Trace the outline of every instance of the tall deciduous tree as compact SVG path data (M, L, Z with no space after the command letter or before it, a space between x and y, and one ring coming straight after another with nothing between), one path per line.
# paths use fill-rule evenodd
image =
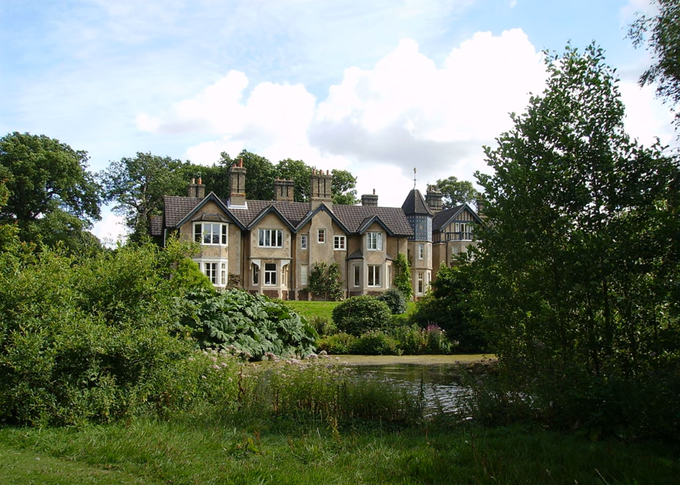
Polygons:
M119 161L112 162L109 166L100 176L104 186L106 199L115 202L113 211L125 216L127 225L131 232L130 236L133 241L138 241L149 234L150 222L153 215L161 214L163 199L163 195L186 195L190 179L187 175L194 167L187 163L179 160L138 152L134 158L123 158Z
M222 153L220 163L228 169L234 163L242 162L247 171L245 189L247 198L253 200L271 200L273 197L273 181L276 175L273 164L266 158L243 149L235 159L231 159L229 155L225 152ZM230 193L227 189L226 196Z
M642 15L630 26L629 35L636 47L646 46L652 55L654 63L641 75L640 85L657 84L657 95L665 100L676 109L675 120L676 126L680 127L680 110L677 109L680 104L680 0L652 0L658 8L657 14L652 16Z
M645 149L624 132L624 110L613 69L605 65L602 51L591 44L583 53L568 46L564 54L547 56L548 86L541 96L532 96L526 114L512 116L515 128L499 136L496 149L486 148L487 163L495 170L493 175L477 174L486 193L488 229L480 228L480 249L474 262L478 303L504 369L533 396L545 419L560 417L573 422L600 416L598 426L631 425L639 415L618 416L616 404L633 397L631 389L648 393L671 385L658 376L674 376L673 366L680 354L680 307L677 289L680 273L680 219L678 209L680 171L677 161L667 156L660 145ZM680 412L680 395L657 402L637 396L651 406L644 409L663 421L658 406ZM655 372L655 380L645 373Z
M71 238L77 238L100 217L101 190L94 177L87 169L88 156L86 152L74 150L68 145L46 136L15 132L0 139L0 166L8 196L5 204L0 209L0 218L6 222L16 223L19 229L19 236L24 240L34 241L39 239L52 244L62 239L69 245L79 245Z
M479 196L479 192L476 190L471 182L459 180L454 176L447 177L449 178L437 180L436 187L442 192L443 198L443 209L447 209L464 203L469 203L475 201Z
M304 161L300 160L293 160L289 158L279 161L275 167L275 176L282 179L294 180L294 200L297 202L305 202L309 200L310 194L310 180L312 168L306 165Z
M341 205L353 205L357 203L357 193L355 189L357 180L349 171L341 170L332 170L332 181L331 179L333 203Z

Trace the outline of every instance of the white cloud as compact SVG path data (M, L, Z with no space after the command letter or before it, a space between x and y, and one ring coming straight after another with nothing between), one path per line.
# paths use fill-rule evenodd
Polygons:
M102 244L108 247L115 247L117 242L123 242L127 236L128 232L123 217L113 214L108 207L105 207L102 212L102 219L94 224L91 232L100 240Z
M223 150L234 156L243 149L265 156L274 163L285 158L302 159L309 165L324 169L345 169L358 176L358 195L377 191L381 205L400 206L413 184L413 168L418 167L417 186L423 192L426 184L452 175L464 180L473 180L475 171L488 171L483 156L483 145L495 146L495 137L512 127L509 112L524 112L531 93L538 94L544 89L546 74L542 56L519 28L495 36L487 32L478 33L451 50L441 65L422 53L415 41L406 39L369 69L346 67L342 81L330 87L326 98L320 102L301 85L261 82L247 92L248 80L242 72L232 71L193 97L175 104L170 112L158 117L140 114L137 119L140 129L165 133L196 131L206 134L206 140L188 149L185 155L195 163L212 164ZM640 90L631 83L623 83L621 89L629 108L628 129L645 144L658 133L672 133L667 116L662 116L650 89Z

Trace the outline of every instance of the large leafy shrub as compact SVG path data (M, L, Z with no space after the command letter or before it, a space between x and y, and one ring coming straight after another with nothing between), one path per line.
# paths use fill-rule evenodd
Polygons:
M382 331L373 330L362 334L353 344L351 350L351 354L368 355L400 355L401 353L397 340L396 340Z
M317 334L313 327L302 317L288 308L283 302L271 300L263 295L254 295L242 290L230 290L213 295L205 292L192 292L187 297L189 302L187 312L181 322L189 328L202 348L233 349L252 359L259 360L267 354L273 354L277 356L305 356L314 352Z
M389 325L391 317L390 309L386 303L368 295L360 295L362 296L351 297L337 305L333 310L333 320L339 331L345 332L353 335L358 336L369 330L376 330L385 328Z
M406 310L406 299L403 292L397 288L391 288L376 297L379 300L385 302L388 306L392 314L397 315L403 314Z
M343 297L340 269L338 263L333 263L328 265L324 262L316 262L313 266L309 276L309 281L308 288L311 293L330 301L336 301Z
M441 327L450 341L456 343L456 351L462 353L477 353L486 351L487 343L482 331L475 322L480 318L470 299L474 288L469 275L469 268L462 260L460 265L451 267L442 265L437 273L437 277L432 283L430 292L416 302L416 310L410 318L424 329L433 326Z
M171 330L179 322L176 298L184 292L173 280L174 262L181 252L177 246L165 252L153 246L132 246L80 260L59 250L32 251L24 245L17 244L0 254L0 421L33 424L69 424L90 421L106 421L164 402L193 346L191 342L171 336Z

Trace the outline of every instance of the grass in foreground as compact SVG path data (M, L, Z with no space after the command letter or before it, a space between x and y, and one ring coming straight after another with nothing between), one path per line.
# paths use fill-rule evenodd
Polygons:
M358 424L339 429L333 422L314 426L285 421L274 423L254 421L244 425L236 420L222 420L216 417L176 417L170 421L139 419L117 424L82 428L29 429L7 427L0 429L0 480L3 484L22 483L170 483L178 484L259 483L303 484L320 483L351 484L365 483L386 484L515 484L673 484L680 473L679 448L654 444L628 444L612 441L592 443L579 438L549 432L512 428L488 430L471 427L448 429L432 425L419 428L388 428Z

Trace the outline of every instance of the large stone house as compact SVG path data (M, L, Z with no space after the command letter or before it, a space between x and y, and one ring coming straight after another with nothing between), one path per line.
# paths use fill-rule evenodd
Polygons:
M246 168L236 163L230 169L230 195L225 200L212 193L206 194L200 179L190 184L188 196L165 196L163 214L153 219L151 232L165 243L172 234L201 243L201 251L193 258L216 287L239 286L251 292L282 299L312 299L307 290L309 275L315 263L338 263L345 296L381 293L392 287L394 275L393 263L400 252L408 255L412 270L412 283L416 297L424 295L441 262L449 264L452 256L472 243L472 227L481 221L471 207L465 205L441 211L441 194L429 186L426 201L417 189L411 191L401 208L378 206L378 195L363 195L361 205L333 205L331 191L331 174L316 170L312 172L310 202L293 202L294 187L292 180L274 180L274 201L249 200L245 192Z

